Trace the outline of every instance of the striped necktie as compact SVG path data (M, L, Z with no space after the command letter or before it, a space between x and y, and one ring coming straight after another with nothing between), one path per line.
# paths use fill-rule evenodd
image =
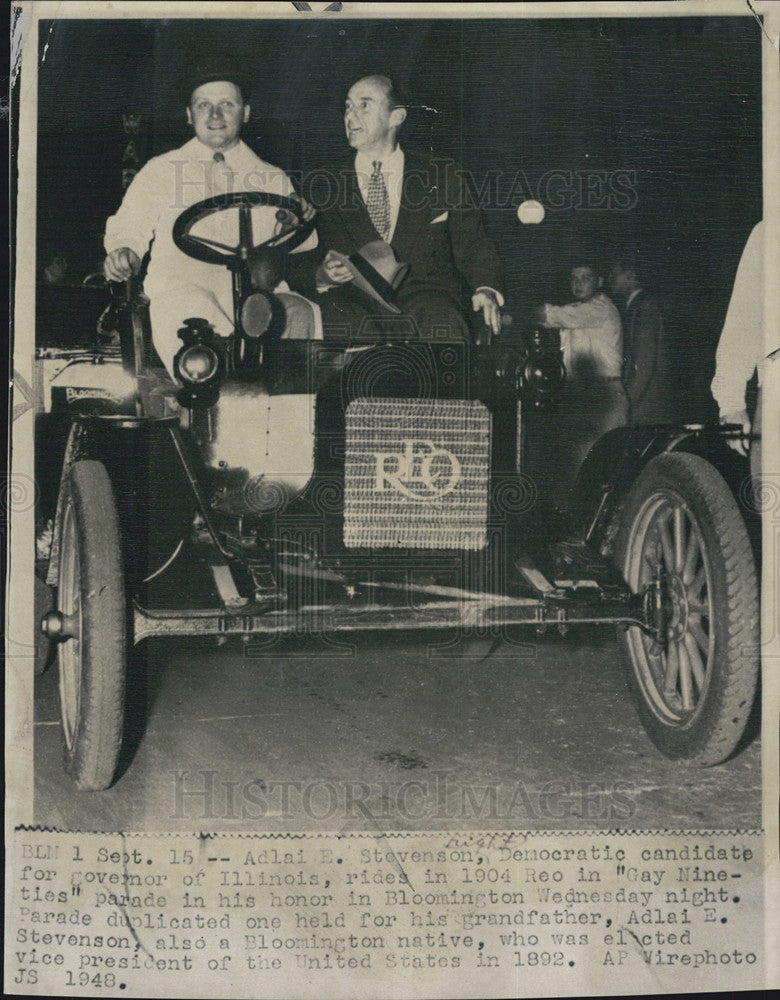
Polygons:
M390 207L388 193L381 171L381 161L373 161L373 172L370 178L367 192L366 205L372 223L383 240L387 240L390 232Z

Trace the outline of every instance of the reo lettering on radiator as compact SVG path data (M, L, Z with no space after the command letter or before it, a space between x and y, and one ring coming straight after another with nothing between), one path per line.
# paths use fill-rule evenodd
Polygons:
M376 468L375 491L395 490L412 500L438 499L450 493L461 481L461 465L459 459L450 451L436 446L433 441L422 439L403 439L401 452L375 452Z
M468 400L361 399L351 402L346 415L346 440L344 538L347 547L384 547L481 549L485 546L490 466L490 413L481 402Z

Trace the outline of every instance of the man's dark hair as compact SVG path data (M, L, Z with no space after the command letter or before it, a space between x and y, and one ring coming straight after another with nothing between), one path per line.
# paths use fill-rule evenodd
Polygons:
M633 248L623 249L618 252L611 255L608 262L609 268L617 267L626 272L630 271L634 273L638 282L643 283L649 279L647 260L645 254Z
M572 254L570 257L570 271L576 268L587 268L593 271L597 278L603 278L604 274L604 268L601 260L598 256L588 253L583 253L579 254Z
M383 80L387 86L387 94L391 109L394 109L399 107L408 108L409 102L405 87L395 78L386 74L378 74L379 78Z
M364 79L371 78L379 80L385 87L391 109L400 107L405 108L409 107L408 94L405 85L390 73L372 71L361 74L354 82Z

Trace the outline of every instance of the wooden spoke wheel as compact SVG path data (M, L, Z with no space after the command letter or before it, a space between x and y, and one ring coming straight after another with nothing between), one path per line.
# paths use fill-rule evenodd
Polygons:
M663 634L655 639L636 627L621 630L621 641L626 657L629 683L643 724L651 739L665 755L709 765L723 761L734 750L746 725L756 691L759 661L759 604L756 572L747 531L731 491L716 469L700 456L672 452L653 459L638 478L626 505L616 547L618 564L632 590L638 594L656 582L660 589Z

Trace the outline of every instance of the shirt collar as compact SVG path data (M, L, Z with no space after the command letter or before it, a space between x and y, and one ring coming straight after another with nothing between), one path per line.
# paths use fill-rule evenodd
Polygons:
M196 158L201 159L213 159L216 152L223 152L225 162L229 164L233 163L240 157L242 148L244 144L242 140L228 150L224 151L215 150L200 141L196 136L191 141L193 152Z
M381 160L383 174L395 174L403 171L404 161L404 155L400 146L396 146L395 150ZM355 169L358 174L370 175L373 171L373 163L376 157L358 150L355 159Z
M637 288L631 293L627 299L626 304L626 308L628 308L633 300L642 290L641 288Z

